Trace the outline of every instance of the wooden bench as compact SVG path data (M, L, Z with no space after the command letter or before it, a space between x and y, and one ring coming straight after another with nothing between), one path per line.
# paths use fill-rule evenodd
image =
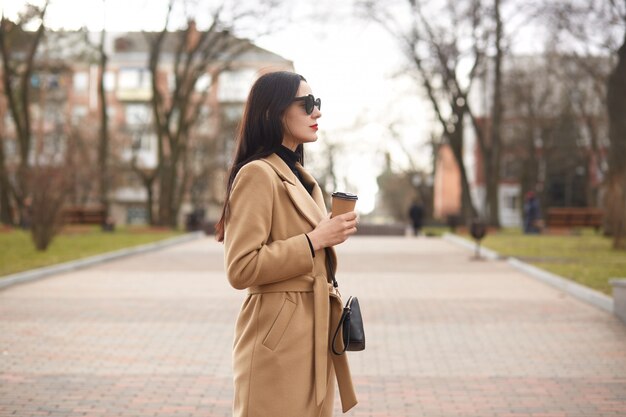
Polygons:
M104 208L98 207L68 207L63 209L62 214L64 224L93 224L100 225L105 222L105 212Z
M594 227L597 232L603 223L603 212L601 209L594 207L552 207L547 209L546 224L547 228L561 228L584 227Z

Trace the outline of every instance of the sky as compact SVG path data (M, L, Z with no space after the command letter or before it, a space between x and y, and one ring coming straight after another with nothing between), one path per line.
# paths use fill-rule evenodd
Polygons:
M389 126L393 124L406 149L410 150L416 163L425 170L430 170L430 149L425 144L432 131L434 124L431 110L421 96L415 82L400 74L406 64L396 42L375 23L355 16L353 1L320 0L314 1L290 0L277 19L272 19L271 33L260 37L254 36L255 43L294 62L295 70L306 77L316 97L321 97L323 102L318 143L307 145L307 167L314 175L326 165L325 146L332 143L336 150L335 161L339 190L359 194L358 211L364 214L373 211L377 189L376 177L384 167L385 152L390 151L396 168L407 168L408 161L396 139L390 133ZM167 0L106 0L106 15L101 0L52 0L46 19L47 25L53 28L75 29L85 25L91 30L101 30L105 14L106 29L112 32L134 30L158 30L162 28L166 11ZM12 17L26 2L17 0L1 0L6 16ZM198 24L202 25L202 14L197 14ZM174 19L172 29L177 27Z

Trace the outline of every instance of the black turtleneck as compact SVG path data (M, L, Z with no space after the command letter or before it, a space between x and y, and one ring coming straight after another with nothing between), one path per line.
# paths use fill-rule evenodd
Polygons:
M275 153L283 160L298 179L311 196L314 184L306 184L303 180L302 176L300 172L296 167L296 163L299 162L300 157L297 153L282 145L281 145ZM312 256L315 257L315 252L311 241L307 234L305 234L311 251Z
M296 167L296 163L299 162L300 157L297 153L282 145L281 145L275 153L287 164L290 169L296 176L301 183L311 196L313 190L314 184L309 184L305 183L300 172Z

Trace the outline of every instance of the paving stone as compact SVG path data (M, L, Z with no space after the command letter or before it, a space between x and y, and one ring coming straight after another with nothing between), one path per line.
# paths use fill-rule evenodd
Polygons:
M614 317L522 274L503 261L472 261L469 253L445 241L431 238L378 237L354 237L338 247L341 293L359 296L366 326L367 350L349 354L360 404L345 416L372 417L580 417L626 416L626 327ZM223 246L210 239L204 239L0 290L0 416L124 417L147 416L172 417L230 417L232 394L231 350L235 319L246 293L229 288L223 269ZM341 415L337 398L334 415Z

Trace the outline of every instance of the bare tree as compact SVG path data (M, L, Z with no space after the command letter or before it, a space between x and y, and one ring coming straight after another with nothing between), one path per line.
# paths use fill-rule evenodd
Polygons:
M36 126L34 130L33 157L29 169L29 185L28 206L31 236L37 250L45 251L61 227L62 210L72 184L72 178L76 173L72 149L67 132L68 128L64 106L67 101L67 90L62 88L63 80L71 79L71 71L63 61L53 60L46 54L37 63L36 71L38 88L34 89L32 107L37 109ZM43 51L49 50L49 43L55 40L45 36L42 41Z
M224 16L225 2L216 8L212 14L210 27L199 32L193 19L188 20L186 27L176 32L168 32L168 27L175 0L171 0L168 7L166 21L162 31L155 34L145 34L150 45L149 68L152 79L152 97L151 101L158 144L158 165L155 173L159 188L158 205L158 224L175 227L181 203L191 181L190 172L187 170L190 134L198 118L202 105L206 102L209 88L197 94L195 87L200 77L210 73L213 79L230 66L236 58L252 47L251 42L234 37L231 30L235 21L244 19L255 13L253 9L237 13L231 12L228 22ZM171 93L164 88L160 68L168 44L173 57L173 70L174 80ZM262 3L271 8L271 3ZM261 9L257 4L259 14Z
M28 206L31 225L31 236L37 250L41 251L45 251L62 226L62 210L71 187L71 177L73 173L69 165L40 165L33 168L31 172L33 181L37 183L38 187L33 187L32 192L32 197L28 198Z
M72 166L74 171L71 181L71 187L69 193L67 202L74 206L85 206L97 198L97 188L93 185L98 182L99 176L99 168L97 162L98 158L97 153L98 149L93 147L93 143L97 141L98 135L97 129L98 119L93 115L89 115L79 120L75 120L72 117L68 129L68 140L69 146L67 154L68 164Z
M559 3L545 5L546 15L559 23L559 35L569 40L569 51L576 57L583 57L578 62L584 62L590 55L605 54L614 58L615 63L612 70L606 77L606 106L608 118L608 130L609 146L607 162L608 168L605 184L605 201L606 213L605 232L614 236L613 248L626 248L626 122L624 116L626 112L626 45L626 1L616 0L581 3Z
M607 104L609 119L609 131L610 147L608 185L608 204L610 227L614 238L613 248L626 249L626 120L625 116L626 110L626 1L624 1L620 10L616 0L611 2L621 17L622 29L624 33L621 45L617 52L617 63L610 75L607 84Z
M155 225L154 207L155 203L155 181L157 177L157 171L150 163L146 163L143 159L142 150L145 144L149 144L154 134L154 127L149 118L139 119L134 121L132 126L126 126L126 135L127 142L123 148L131 148L130 169L139 179L146 192L146 219L148 224Z
M406 4L409 8L406 19L409 23L403 24L388 10L384 9L372 1L366 1L361 4L367 15L381 24L400 44L411 64L413 73L424 89L431 104L443 132L444 142L450 145L461 173L462 203L463 215L467 223L478 214L471 195L465 164L463 160L464 134L464 121L466 116L471 116L468 100L468 95L478 67L484 57L485 39L480 27L482 10L478 1L448 2L436 12L445 15L449 24L440 24L426 15L423 2L418 0L407 0ZM465 45L468 36L473 41L468 49ZM462 70L464 64L469 64L469 71ZM462 79L468 80L465 84Z
M103 20L103 25L100 36L100 40L98 49L99 55L98 92L100 121L98 162L99 172L99 199L105 213L105 225L108 221L109 211L109 199L108 197L110 181L109 174L109 145L108 114L107 100L105 88L105 78L108 58L105 49L105 44L106 34L105 23ZM105 0L103 0L103 11L105 8Z
M502 116L503 112L502 95L502 63L504 54L503 45L503 20L501 16L501 11L500 0L493 0L493 19L495 24L494 39L493 43L494 47L494 57L493 94L491 114L491 129L488 142L482 135L478 134L479 142L481 145L483 155L486 186L486 193L489 221L490 225L500 227L499 212L499 194L500 172L502 145Z
M557 70L568 94L567 99L576 122L579 127L581 140L579 146L586 160L583 165L595 171L587 173L586 178L585 190L587 204L596 207L602 204L599 200L600 182L608 175L608 119L606 111L606 81L611 68L610 66L611 58L602 56L583 56L571 53L557 57Z
M545 166L542 135L546 130L550 122L550 116L556 107L554 97L556 93L554 89L556 75L553 67L538 59L528 59L526 64L515 61L524 61L523 56L517 59L511 58L511 69L507 71L503 81L504 87L507 91L504 117L509 125L509 134L503 151L504 155L511 155L513 160L524 161L512 175L518 178L521 188L521 195L525 195L527 191L540 192L544 189L538 189L539 184L543 184L546 175L541 172L541 167ZM544 194L539 201L545 202Z
M2 58L2 79L4 92L15 131L19 152L19 164L15 182L9 180L9 174L3 164L1 173L3 188L7 185L18 208L20 216L20 223L24 223L27 216L25 201L30 192L29 173L30 173L29 158L32 146L32 136L30 103L31 91L30 83L35 63L35 57L44 35L44 19L49 2L47 0L41 8L29 5L15 23L2 16L0 23L0 51ZM28 33L23 27L34 21L40 21L37 30L32 34ZM23 54L14 53L18 51L23 52Z
M601 158L605 149L601 139L604 109L595 90L596 78L573 63L570 56L548 50L542 54L527 56L513 56L508 59L502 87L508 92L503 98L504 104L503 120L507 127L505 140L503 144L503 179L519 181L522 195L531 190L538 193L543 207L558 206L587 206L596 204L598 174L595 170L597 154ZM590 64L599 66L607 62L596 58ZM599 149L595 150L594 141Z
M0 223L7 225L14 225L14 212L12 204L11 191L11 186L9 178L9 171L7 165L7 158L5 152L5 145L10 139L5 136L4 119L0 120ZM0 84L0 92L2 88ZM4 103L0 103L1 107Z

